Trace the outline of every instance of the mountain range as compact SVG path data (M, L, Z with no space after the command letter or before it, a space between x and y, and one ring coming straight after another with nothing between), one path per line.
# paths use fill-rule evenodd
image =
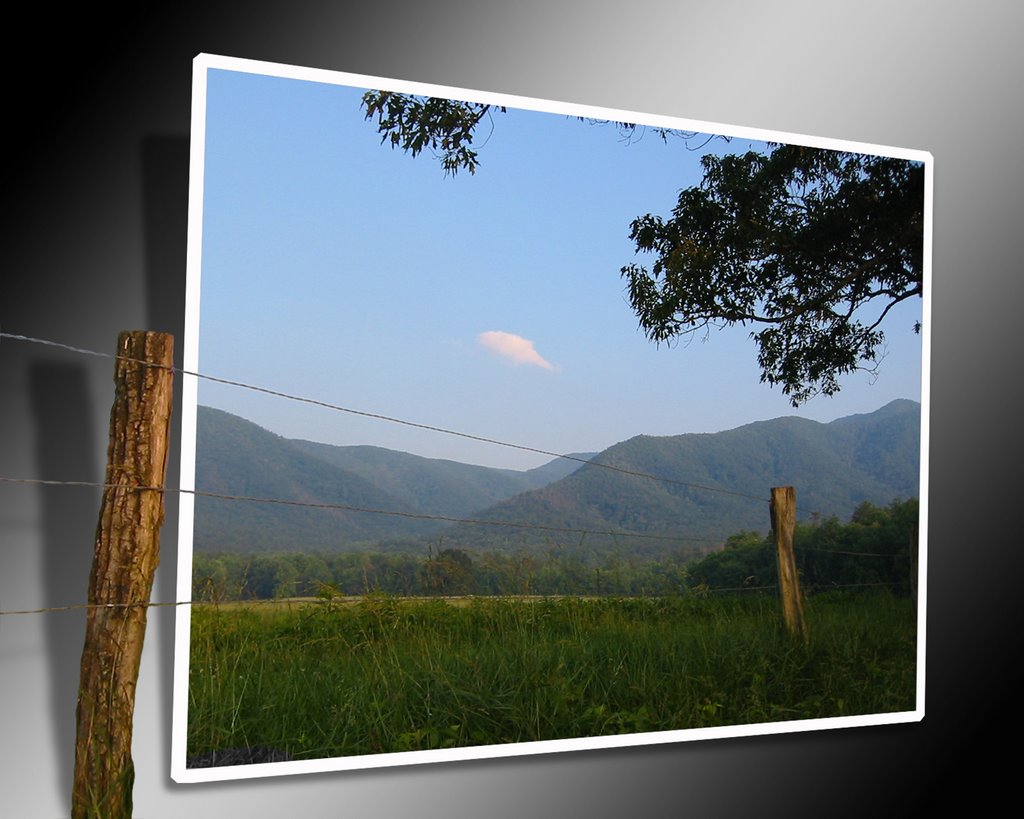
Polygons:
M572 544L636 554L687 548L704 550L741 530L769 530L768 496L771 486L795 485L799 518L836 516L844 520L864 501L881 505L918 494L920 463L920 404L901 398L874 412L823 423L790 416L756 422L723 432L633 437L598 453L577 453L526 471L491 468L423 457L372 446L337 446L282 437L222 410L199 406L197 419L196 490L202 492L348 507L343 509L196 497L194 547L207 552L342 551L377 549L426 550L428 544L462 548L546 550ZM491 521L491 525L452 522L443 518Z

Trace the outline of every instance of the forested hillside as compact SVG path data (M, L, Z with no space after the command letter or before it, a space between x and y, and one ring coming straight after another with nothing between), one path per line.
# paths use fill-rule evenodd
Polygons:
M527 521L534 524L616 533L608 536L588 534L585 541L598 550L658 553L666 548L665 541L627 537L625 531L679 539L668 547L685 547L688 543L719 542L739 530L766 531L769 527L768 499L771 486L796 486L799 518L836 516L846 520L862 502L884 505L897 498L918 497L920 404L905 400L893 402L873 413L848 417L826 424L794 417L778 418L712 434L690 434L667 437L638 436L610 447L570 476L541 489L514 497L480 513L477 517L504 522ZM477 545L515 550L538 540L536 531L463 524L445 530L445 543L462 549ZM654 475L658 480L627 473Z
M767 531L769 487L795 485L800 519L835 516L845 520L864 502L881 505L918 495L920 404L902 399L869 414L846 417L826 424L790 416L756 423L723 432L659 437L639 435L593 456L590 463L561 459L531 471L502 470L421 457L374 447L342 447L285 439L236 416L206 407L199 407L196 485L199 491L352 507L348 509L323 509L198 497L196 507L195 548L207 552L286 552L424 551L429 547L543 553L566 547L623 554L662 554L709 549L740 530ZM530 528L457 523L419 518L415 515L528 524Z

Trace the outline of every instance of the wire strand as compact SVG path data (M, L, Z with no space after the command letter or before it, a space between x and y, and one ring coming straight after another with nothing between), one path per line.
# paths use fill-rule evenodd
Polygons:
M636 477L641 477L672 485L729 495L765 503L769 502L766 498L734 490L677 480L566 454L422 423L343 406L317 399L292 394L269 388L176 367L157 364L140 359L95 351L58 342L0 331L0 337L31 343L35 343L93 356L126 361L169 370L180 374L298 402L344 413L373 419L489 444L576 462Z
M101 358L125 361L168 370L184 375L336 411L489 444L581 463L631 476L644 478L668 484L766 502L766 498L734 490L677 480L566 454L352 408L239 381L154 363L140 359L97 351L51 340L0 331L0 338L37 344ZM92 481L69 481L0 477L1 482L54 486L58 485L177 493L217 499L344 511L444 522L526 529L583 535L625 537L676 542L718 542L720 538L673 536L610 530L601 530L488 520L377 509L344 504L320 503L151 486L126 486ZM192 605L198 601L182 601L173 603L145 602L83 604L14 611L0 611L0 616L99 608L166 607ZM867 557L893 557L893 555L808 548L800 551ZM819 585L808 588L851 588L895 585L891 583ZM707 589L711 593L769 590L772 586ZM251 603L271 603L280 601L247 601ZM800 510L814 514L814 510Z
M800 552L812 552L833 555L855 556L862 557L893 558L902 556L897 554L873 553L837 550L824 549L809 547L803 547Z
M174 607L195 604L199 601L182 601L169 603L161 602L138 602L91 604L87 603L25 610L0 611L0 616L36 614L88 609L116 609L142 607L150 608L165 607Z
M161 491L167 493L188 494L193 496L225 500L284 505L297 507L354 512L434 521L540 530L559 533L647 539L675 542L680 541L718 543L722 538L662 535L633 532L626 530L605 530L570 527L558 527L539 524L489 520L387 510L343 504L300 501L284 499L237 495L179 488L166 488L151 486L128 486L98 482L80 481L63 481L7 477L0 475L0 482L26 484L83 486L107 489L129 489L135 491Z
M202 606L239 605L243 606L262 605L314 605L321 602L322 598L297 598L252 599L216 601L193 600L170 602L152 602L146 601L122 603L108 603L96 604L84 603L33 609L0 611L0 616L24 615L95 609L156 608L171 608L185 606ZM695 587L687 590L688 594L710 594L755 591L768 591L777 590L777 584L763 586L705 588ZM815 584L804 587L804 591L876 587L890 587L899 586L898 582L876 582L878 583L828 584ZM415 596L402 599L429 600L447 598L432 596ZM530 597L563 597L567 595L526 595ZM519 597L523 595L484 595L488 597ZM346 598L363 599L364 595L341 595ZM473 598L480 595L468 595Z

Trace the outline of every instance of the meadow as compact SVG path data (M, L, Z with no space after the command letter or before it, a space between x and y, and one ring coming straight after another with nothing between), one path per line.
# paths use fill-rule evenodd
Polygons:
M295 760L905 711L915 707L916 616L912 601L886 593L829 593L809 597L806 604L810 633L807 643L791 638L781 627L777 601L772 595L696 596L633 598L517 598L411 599L372 593L350 602L335 598L303 603L196 605L192 613L188 745L189 758L228 748L263 746L282 750Z

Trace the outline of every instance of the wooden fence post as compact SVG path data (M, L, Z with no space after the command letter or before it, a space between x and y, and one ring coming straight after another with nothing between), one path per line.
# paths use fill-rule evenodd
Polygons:
M132 726L136 687L153 579L159 559L159 536L164 514L163 489L166 465L172 398L173 336L164 333L129 331L119 333L114 377L115 396L111 412L107 467L89 583L87 621L76 715L77 725L71 819L131 819L134 770L131 754Z
M794 487L772 487L771 492L771 521L773 536L776 546L779 581L784 622L787 629L793 636L802 636L805 641L808 637L793 548L793 541L796 518L796 496Z

